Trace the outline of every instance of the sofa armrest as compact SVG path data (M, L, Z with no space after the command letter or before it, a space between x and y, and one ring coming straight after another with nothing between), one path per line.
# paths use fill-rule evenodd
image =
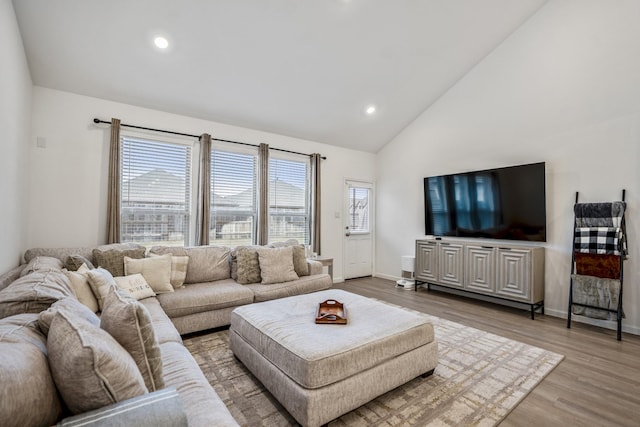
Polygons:
M167 388L126 400L78 415L66 418L59 422L57 426L73 427L78 426L103 427L117 427L125 425L140 427L184 427L188 426L187 418L182 405L179 395L175 387Z
M312 275L319 274L323 273L323 266L321 262L311 259L307 259L307 263L309 267L309 274Z

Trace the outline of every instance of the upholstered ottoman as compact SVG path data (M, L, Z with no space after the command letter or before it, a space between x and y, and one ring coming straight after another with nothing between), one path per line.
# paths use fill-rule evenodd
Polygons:
M233 353L263 384L302 426L320 426L350 411L420 375L431 375L438 362L437 346L432 326L422 314L340 290L328 290L239 307L231 313L230 342ZM319 303L329 299L334 299L344 304L348 320L346 325L314 324Z

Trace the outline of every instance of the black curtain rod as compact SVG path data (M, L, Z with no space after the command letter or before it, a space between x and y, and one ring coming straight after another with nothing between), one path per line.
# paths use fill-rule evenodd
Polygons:
M181 136L196 138L198 138L201 136L191 134L183 133L160 129L139 126L121 123L120 126L138 129L158 132ZM212 136L211 140L255 147L259 147L259 145L244 142L236 141L214 138ZM282 149L269 147L270 150L274 150L299 155L309 156L311 155L303 153ZM111 121L106 121L95 118L92 121L96 124L102 123L111 125ZM322 156L321 159L326 160L326 156Z

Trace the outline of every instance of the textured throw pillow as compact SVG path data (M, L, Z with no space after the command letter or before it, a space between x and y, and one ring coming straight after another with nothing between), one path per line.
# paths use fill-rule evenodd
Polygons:
M21 278L25 276L36 271L44 272L51 271L60 271L63 267L63 263L57 258L45 256L37 256L30 261L20 274Z
M67 297L57 301L49 308L39 314L38 323L41 331L46 335L47 335L54 317L60 311L71 312L97 327L100 325L100 320L95 313L75 298L71 297Z
M144 258L146 250L143 246L142 248L128 249L111 249L104 251L97 249L93 249L93 257L96 265L107 270L115 277L125 276L124 263L124 257L127 257L135 259L139 259Z
M164 388L164 383L162 373L162 362L159 344L155 334L150 313L145 306L130 296L126 295L121 289L110 288L106 298L100 321L101 328L108 332L133 358L144 380L146 387L150 392Z
M71 255L67 257L65 261L64 266L68 271L77 271L83 264L89 269L93 269L96 267L87 258L81 255Z
M237 265L237 282L243 284L260 283L262 279L259 258L257 248L252 248L244 247L238 249L236 253Z
M72 288L78 300L94 312L99 311L99 305L89 283L88 274L89 269L86 264L82 264L76 271L63 270L64 273L70 281Z
M62 407L49 367L47 357L46 338L38 328L38 314L19 314L0 320L0 423L4 426L49 426L54 424L62 413Z
M189 256L172 256L171 271L171 275L170 282L174 289L177 289L183 287L186 277L189 260ZM155 257L162 256L150 252L149 255L151 257Z
M47 340L48 357L53 378L60 394L70 411L75 414L91 410L144 394L148 392L143 379L131 355L108 333L72 312L58 311L52 320Z
M74 295L69 281L65 275L61 270L55 271L36 271L18 279L0 292L0 318L22 313L39 313L48 308L55 302L60 299Z
M124 257L125 275L141 274L156 294L172 292L174 291L170 281L171 277L172 256L168 254L161 256L138 259Z
M143 275L138 273L132 275L120 277L115 277L114 279L119 288L127 291L131 296L137 300L150 297L157 295L156 294L146 281Z
M294 268L298 276L306 276L310 275L304 246L300 245L296 245L292 246L293 250L293 256Z
M103 306L103 302L108 292L109 287L117 285L113 277L109 271L100 267L89 271L87 273L89 279L89 283L95 296L98 301L99 309L102 310Z
M293 247L285 247L283 248L261 248L257 249L262 279L261 283L266 284L280 283L298 279L293 263Z

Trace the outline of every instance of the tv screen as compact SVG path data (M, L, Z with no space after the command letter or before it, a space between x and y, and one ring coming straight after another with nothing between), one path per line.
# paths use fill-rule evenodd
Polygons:
M546 238L545 171L545 162L531 164L424 178L425 206L425 227L427 235L484 238L545 242Z

